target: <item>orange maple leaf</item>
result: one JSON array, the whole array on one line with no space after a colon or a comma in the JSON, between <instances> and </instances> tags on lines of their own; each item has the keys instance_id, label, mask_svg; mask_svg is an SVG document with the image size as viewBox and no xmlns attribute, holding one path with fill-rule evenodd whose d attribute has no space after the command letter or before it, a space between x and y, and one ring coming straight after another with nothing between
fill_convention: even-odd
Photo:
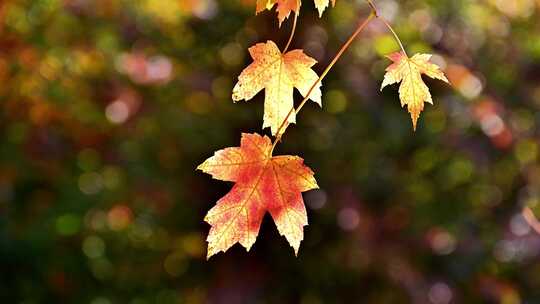
<instances>
[{"instance_id":1,"label":"orange maple leaf","mask_svg":"<svg viewBox=\"0 0 540 304\"><path fill-rule=\"evenodd\" d=\"M381 91L385 86L400 82L399 94L402 107L407 105L412 121L414 130L416 130L417 121L424 108L424 102L433 103L429 89L423 81L421 75L424 74L432 78L441 80L448 83L448 80L438 66L429 62L431 54L416 54L411 58L400 52L396 52L386 57L394 62L386 69L384 80L381 86Z\"/></svg>"},{"instance_id":2,"label":"orange maple leaf","mask_svg":"<svg viewBox=\"0 0 540 304\"><path fill-rule=\"evenodd\" d=\"M256 5L256 12L257 14L265 10L271 10L277 3L277 8L279 24L281 26L282 22L290 16L291 12L298 13L301 5L301 0L257 0ZM336 0L314 0L317 9L320 17L329 5L330 1L334 7Z\"/></svg>"},{"instance_id":3,"label":"orange maple leaf","mask_svg":"<svg viewBox=\"0 0 540 304\"><path fill-rule=\"evenodd\" d=\"M264 108L263 128L270 127L273 135L277 133L278 129L287 117L288 123L295 123L296 119L295 113L289 114L294 105L293 93L295 86L305 98L313 84L318 80L318 76L311 68L317 61L307 55L301 50L293 50L283 55L276 44L270 40L265 43L260 43L248 49L254 62L244 69L238 78L238 82L233 89L232 99L235 101L251 99L264 88L266 92ZM310 95L310 99L321 106L321 84L320 81Z\"/></svg>"},{"instance_id":4,"label":"orange maple leaf","mask_svg":"<svg viewBox=\"0 0 540 304\"><path fill-rule=\"evenodd\" d=\"M218 201L205 217L205 221L212 225L207 239L208 245L207 258L221 251L225 251L238 242L249 251L256 240L264 214L268 211L271 215L281 235L285 236L297 255L300 243L303 239L303 227L307 225L307 215L301 193L309 190L318 188L311 169L304 165L302 158L295 156L271 156L272 145L270 138L255 134L242 134L240 147L226 148L218 151L197 168L202 171L211 175L216 179L235 182L232 190Z\"/></svg>"}]
</instances>

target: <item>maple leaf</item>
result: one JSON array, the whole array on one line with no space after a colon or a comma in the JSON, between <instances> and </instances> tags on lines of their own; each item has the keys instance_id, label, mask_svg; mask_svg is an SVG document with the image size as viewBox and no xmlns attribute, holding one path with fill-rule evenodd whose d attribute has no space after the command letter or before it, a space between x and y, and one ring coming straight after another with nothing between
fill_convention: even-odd
<instances>
[{"instance_id":1,"label":"maple leaf","mask_svg":"<svg viewBox=\"0 0 540 304\"><path fill-rule=\"evenodd\" d=\"M208 258L220 251L224 252L234 244L239 243L249 251L256 239L264 214L268 211L271 215L281 235L285 236L297 255L300 243L303 239L303 227L307 225L307 215L301 193L309 190L318 188L311 169L304 165L302 158L295 156L271 156L272 145L270 139L266 136L243 133L240 147L227 148L218 151L197 168L202 171L211 175L216 179L235 182L232 190L218 201L205 217L205 221L212 225L207 239L208 245Z\"/></svg>"},{"instance_id":2,"label":"maple leaf","mask_svg":"<svg viewBox=\"0 0 540 304\"><path fill-rule=\"evenodd\" d=\"M307 55L301 50L294 50L282 55L276 44L270 40L265 43L260 43L248 49L254 62L244 69L238 78L238 82L233 89L232 99L236 101L252 99L257 93L264 89L266 93L264 107L263 128L270 127L274 136L294 105L293 93L295 86L305 98L311 87L317 80L319 76L310 68L318 62ZM318 83L310 95L310 99L321 106L321 83ZM296 119L295 112L288 116L288 123L295 123Z\"/></svg>"},{"instance_id":3,"label":"maple leaf","mask_svg":"<svg viewBox=\"0 0 540 304\"><path fill-rule=\"evenodd\" d=\"M278 13L279 27L283 22L283 21L289 17L292 11L296 13L300 10L301 0L257 0L256 7L256 14L257 14L267 9L270 10L277 4L277 8L276 9Z\"/></svg>"},{"instance_id":4,"label":"maple leaf","mask_svg":"<svg viewBox=\"0 0 540 304\"><path fill-rule=\"evenodd\" d=\"M257 0L256 5L256 12L257 14L265 10L271 10L277 3L277 8L279 24L281 26L282 22L290 16L291 12L298 13L301 5L301 0ZM326 8L329 6L330 1L331 1L333 7L335 4L335 0L314 0L316 8L318 9L319 15L321 17Z\"/></svg>"},{"instance_id":5,"label":"maple leaf","mask_svg":"<svg viewBox=\"0 0 540 304\"><path fill-rule=\"evenodd\" d=\"M416 54L411 58L400 52L396 52L386 57L394 62L386 69L384 80L381 86L381 90L388 85L401 82L399 93L402 107L407 105L413 124L414 131L416 129L417 121L424 108L424 101L433 104L431 95L428 88L422 79L421 74L424 74L432 78L441 80L448 83L448 80L438 66L429 62L432 55L428 54Z\"/></svg>"}]
</instances>

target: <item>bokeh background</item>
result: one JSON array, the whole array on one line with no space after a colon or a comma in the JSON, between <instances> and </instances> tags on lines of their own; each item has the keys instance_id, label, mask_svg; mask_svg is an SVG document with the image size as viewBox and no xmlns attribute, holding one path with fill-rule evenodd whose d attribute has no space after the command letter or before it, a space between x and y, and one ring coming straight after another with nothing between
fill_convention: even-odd
<instances>
[{"instance_id":1,"label":"bokeh background","mask_svg":"<svg viewBox=\"0 0 540 304\"><path fill-rule=\"evenodd\" d=\"M396 86L378 92L388 60L383 57L398 47L380 21L374 20L324 82L323 109L311 104L300 114L298 125L290 127L277 153L301 155L316 174L321 189L304 194L310 220L298 258L267 215L257 241L249 254L239 245L206 261L206 235L210 227L202 221L205 214L232 186L195 171L196 166L219 149L238 145L241 132L262 132L263 93L250 102L233 103L230 96L236 77L250 61L247 47L270 38L283 47L290 32L291 20L279 27L273 11L254 16L255 0L4 0L0 2L0 299L2 303L88 303L92 304L201 303L501 303L505 304L540 303L540 228L535 215L540 216L540 165L539 161L540 97L540 0L444 0L376 1L381 14L394 25L409 52L430 52L446 72L453 86L428 80L436 105L427 107L414 134L407 111L400 108ZM364 1L340 0L319 19L311 1L305 0L293 48L302 48L320 63L314 67L320 73L360 21L369 13Z\"/></svg>"}]
</instances>

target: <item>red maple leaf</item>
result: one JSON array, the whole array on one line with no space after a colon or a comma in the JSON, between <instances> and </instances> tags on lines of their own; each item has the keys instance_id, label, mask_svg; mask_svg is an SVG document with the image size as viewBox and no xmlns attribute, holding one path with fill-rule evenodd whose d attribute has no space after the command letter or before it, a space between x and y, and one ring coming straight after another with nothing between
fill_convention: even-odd
<instances>
[{"instance_id":1,"label":"red maple leaf","mask_svg":"<svg viewBox=\"0 0 540 304\"><path fill-rule=\"evenodd\" d=\"M214 156L208 159L197 168L217 179L236 182L231 191L218 201L216 206L209 211L204 220L212 226L207 238L208 246L207 258L221 251L224 252L238 242L248 250L255 243L264 214L268 211L271 215L281 235L284 235L297 254L300 244L303 239L303 227L307 225L307 215L301 193L309 190L318 188L311 169L304 165L302 158L295 156L271 156L272 144L268 137L255 134L242 134L241 146L217 151Z\"/></svg>"}]
</instances>

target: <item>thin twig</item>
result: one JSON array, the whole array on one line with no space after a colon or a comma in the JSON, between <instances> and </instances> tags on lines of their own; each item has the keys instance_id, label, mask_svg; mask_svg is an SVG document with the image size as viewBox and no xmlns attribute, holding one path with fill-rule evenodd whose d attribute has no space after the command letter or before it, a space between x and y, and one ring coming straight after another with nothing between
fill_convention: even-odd
<instances>
[{"instance_id":1,"label":"thin twig","mask_svg":"<svg viewBox=\"0 0 540 304\"><path fill-rule=\"evenodd\" d=\"M310 95L315 88L326 76L343 54L347 50L351 44L373 18L376 17L376 12L373 8L371 5L372 9L369 16L360 24L356 30L345 43L329 65L328 65L324 71L314 84L311 87L300 104L296 110L293 106L277 130L276 137L273 144L270 154L271 155L278 142L281 140L283 133L288 125L288 119L293 113L298 114L309 99Z\"/></svg>"},{"instance_id":2,"label":"thin twig","mask_svg":"<svg viewBox=\"0 0 540 304\"><path fill-rule=\"evenodd\" d=\"M528 207L524 207L522 211L522 215L531 228L535 230L536 232L540 234L540 223L537 219L532 210Z\"/></svg>"},{"instance_id":3,"label":"thin twig","mask_svg":"<svg viewBox=\"0 0 540 304\"><path fill-rule=\"evenodd\" d=\"M369 5L377 18L379 17L378 11L373 1L371 0L366 0L368 4Z\"/></svg>"},{"instance_id":4,"label":"thin twig","mask_svg":"<svg viewBox=\"0 0 540 304\"><path fill-rule=\"evenodd\" d=\"M383 18L379 16L378 19L382 21L391 32L393 34L394 38L399 45L401 49L401 51L406 55L404 56L408 57L407 53L400 39L397 34L389 23Z\"/></svg>"},{"instance_id":5,"label":"thin twig","mask_svg":"<svg viewBox=\"0 0 540 304\"><path fill-rule=\"evenodd\" d=\"M293 25L289 39L282 53L285 54L287 51L292 41L295 34L299 12L297 11L294 16Z\"/></svg>"}]
</instances>

